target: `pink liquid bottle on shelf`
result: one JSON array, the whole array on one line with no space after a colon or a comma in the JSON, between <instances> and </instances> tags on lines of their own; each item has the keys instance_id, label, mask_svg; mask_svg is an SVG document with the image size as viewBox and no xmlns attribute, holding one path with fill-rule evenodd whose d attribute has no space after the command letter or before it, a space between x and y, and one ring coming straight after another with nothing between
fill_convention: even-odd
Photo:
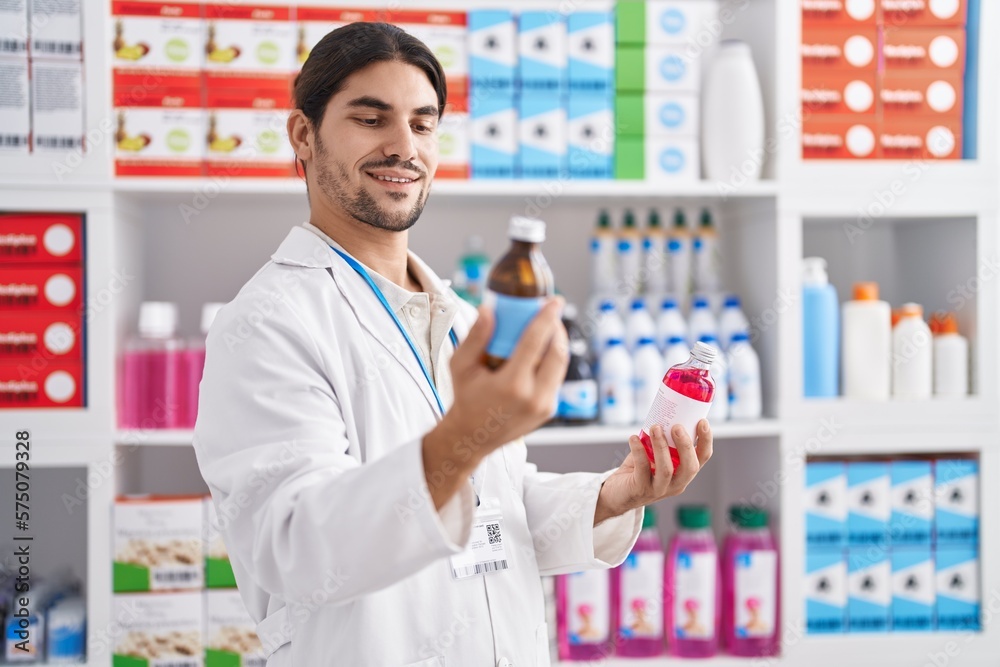
<instances>
[{"instance_id":1,"label":"pink liquid bottle on shelf","mask_svg":"<svg viewBox=\"0 0 1000 667\"><path fill-rule=\"evenodd\" d=\"M196 339L192 340L184 352L184 375L180 400L184 410L182 423L185 428L193 428L196 422L199 397L199 389L204 370L205 358L205 342L210 327L218 312L226 304L210 302L203 305L201 317L201 337Z\"/></svg>"},{"instance_id":2,"label":"pink liquid bottle on shelf","mask_svg":"<svg viewBox=\"0 0 1000 667\"><path fill-rule=\"evenodd\" d=\"M628 657L648 657L661 655L664 650L663 617L664 555L662 543L656 527L656 514L652 507L647 506L644 511L642 530L630 554L623 563L612 571L612 594L617 610L614 619L614 629L616 640L616 655Z\"/></svg>"},{"instance_id":3,"label":"pink liquid bottle on shelf","mask_svg":"<svg viewBox=\"0 0 1000 667\"><path fill-rule=\"evenodd\" d=\"M715 383L709 372L718 352L715 348L699 341L692 349L690 358L685 362L672 367L664 375L662 384L646 417L639 435L654 472L655 468L650 430L654 424L660 424L666 434L670 447L669 451L675 471L679 461L679 455L670 432L673 425L679 423L685 428L689 436L694 438L697 423L708 416L715 390Z\"/></svg>"},{"instance_id":4,"label":"pink liquid bottle on shelf","mask_svg":"<svg viewBox=\"0 0 1000 667\"><path fill-rule=\"evenodd\" d=\"M556 580L557 594L557 634L559 659L567 661L599 660L611 655L611 620L613 616L610 571L605 569L598 569L557 576Z\"/></svg>"},{"instance_id":5,"label":"pink liquid bottle on shelf","mask_svg":"<svg viewBox=\"0 0 1000 667\"><path fill-rule=\"evenodd\" d=\"M725 542L723 564L724 593L723 602L723 639L728 652L738 656L753 657L776 655L778 647L778 630L780 617L778 553L775 542L768 528L768 516L766 511L752 506L737 505L730 508L730 517L733 527Z\"/></svg>"},{"instance_id":6,"label":"pink liquid bottle on shelf","mask_svg":"<svg viewBox=\"0 0 1000 667\"><path fill-rule=\"evenodd\" d=\"M711 527L711 513L707 506L693 505L678 507L678 522L680 529L671 540L667 558L667 585L666 589L667 639L669 653L674 656L688 658L702 658L714 656L718 650L722 589L717 546Z\"/></svg>"},{"instance_id":7,"label":"pink liquid bottle on shelf","mask_svg":"<svg viewBox=\"0 0 1000 667\"><path fill-rule=\"evenodd\" d=\"M181 403L181 386L183 374L183 342L176 336L177 314L176 304L165 302L145 302L140 305L139 335L126 343L123 367L122 397L123 413L121 421L124 427L147 429L178 428L182 426L184 407Z\"/></svg>"}]
</instances>

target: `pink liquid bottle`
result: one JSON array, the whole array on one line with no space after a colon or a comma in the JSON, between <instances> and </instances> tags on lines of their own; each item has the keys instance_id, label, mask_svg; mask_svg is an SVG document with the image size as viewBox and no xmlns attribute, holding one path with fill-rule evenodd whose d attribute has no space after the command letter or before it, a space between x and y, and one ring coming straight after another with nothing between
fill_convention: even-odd
<instances>
[{"instance_id":1,"label":"pink liquid bottle","mask_svg":"<svg viewBox=\"0 0 1000 667\"><path fill-rule=\"evenodd\" d=\"M215 302L203 304L201 322L202 337L192 340L184 352L184 377L182 382L180 402L184 411L181 422L185 428L193 428L196 422L199 397L199 389L204 370L205 358L205 342L209 329L217 314L224 304Z\"/></svg>"},{"instance_id":2,"label":"pink liquid bottle","mask_svg":"<svg viewBox=\"0 0 1000 667\"><path fill-rule=\"evenodd\" d=\"M780 615L778 554L774 540L768 528L768 516L766 511L752 506L737 505L730 508L730 517L733 527L725 542L723 564L724 589L723 608L723 637L726 648L733 655L751 657L776 655L778 646L778 631Z\"/></svg>"},{"instance_id":3,"label":"pink liquid bottle","mask_svg":"<svg viewBox=\"0 0 1000 667\"><path fill-rule=\"evenodd\" d=\"M617 610L614 619L617 655L628 657L648 657L661 655L664 650L663 619L664 555L662 544L656 525L656 513L650 505L644 511L642 530L630 554L623 563L612 571L612 588Z\"/></svg>"},{"instance_id":4,"label":"pink liquid bottle","mask_svg":"<svg viewBox=\"0 0 1000 667\"><path fill-rule=\"evenodd\" d=\"M611 637L612 601L609 569L599 569L558 576L556 580L557 594L557 634L559 659L566 661L585 661L602 659L612 654Z\"/></svg>"},{"instance_id":5,"label":"pink liquid bottle","mask_svg":"<svg viewBox=\"0 0 1000 667\"><path fill-rule=\"evenodd\" d=\"M164 302L145 302L140 305L139 336L128 341L125 350L122 388L124 409L122 421L125 428L156 429L181 427L184 409L180 402L181 385L183 374L182 341L176 337L177 313L176 304Z\"/></svg>"},{"instance_id":6,"label":"pink liquid bottle","mask_svg":"<svg viewBox=\"0 0 1000 667\"><path fill-rule=\"evenodd\" d=\"M696 423L708 416L715 390L715 384L709 372L717 354L716 348L698 341L691 352L691 357L684 363L671 367L664 376L662 384L647 415L639 435L654 472L655 468L650 430L654 424L660 424L667 436L672 462L675 470L679 462L679 456L670 432L673 425L679 423L685 428L689 436L694 438Z\"/></svg>"},{"instance_id":7,"label":"pink liquid bottle","mask_svg":"<svg viewBox=\"0 0 1000 667\"><path fill-rule=\"evenodd\" d=\"M670 655L687 658L702 658L714 656L718 650L722 590L717 547L711 528L711 514L707 505L679 506L678 519L680 529L671 540L667 558L667 586L666 591L667 639Z\"/></svg>"}]
</instances>

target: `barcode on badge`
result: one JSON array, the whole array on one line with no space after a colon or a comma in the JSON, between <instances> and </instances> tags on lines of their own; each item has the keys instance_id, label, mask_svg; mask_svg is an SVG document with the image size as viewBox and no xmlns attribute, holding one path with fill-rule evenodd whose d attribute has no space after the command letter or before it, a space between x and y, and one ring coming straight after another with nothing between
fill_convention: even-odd
<instances>
[{"instance_id":1,"label":"barcode on badge","mask_svg":"<svg viewBox=\"0 0 1000 667\"><path fill-rule=\"evenodd\" d=\"M509 569L507 560L495 561L457 568L454 568L454 574L456 578L461 578Z\"/></svg>"},{"instance_id":2,"label":"barcode on badge","mask_svg":"<svg viewBox=\"0 0 1000 667\"><path fill-rule=\"evenodd\" d=\"M488 539L490 545L499 544L502 542L502 538L499 523L490 523L486 524Z\"/></svg>"}]
</instances>

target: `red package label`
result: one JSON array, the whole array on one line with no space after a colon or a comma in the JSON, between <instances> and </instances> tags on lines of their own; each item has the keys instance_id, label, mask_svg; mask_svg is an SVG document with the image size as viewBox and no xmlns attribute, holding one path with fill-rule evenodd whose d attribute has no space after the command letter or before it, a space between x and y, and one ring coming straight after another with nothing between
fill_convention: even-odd
<instances>
[{"instance_id":1,"label":"red package label","mask_svg":"<svg viewBox=\"0 0 1000 667\"><path fill-rule=\"evenodd\" d=\"M802 136L802 155L804 159L872 159L880 156L878 148L877 124L874 116L867 118L841 117L821 117L807 118L803 121Z\"/></svg>"},{"instance_id":2,"label":"red package label","mask_svg":"<svg viewBox=\"0 0 1000 667\"><path fill-rule=\"evenodd\" d=\"M803 68L844 69L877 69L877 29L872 26L853 29L803 28L801 51Z\"/></svg>"},{"instance_id":3,"label":"red package label","mask_svg":"<svg viewBox=\"0 0 1000 667\"><path fill-rule=\"evenodd\" d=\"M83 407L85 392L83 366L79 363L35 363L27 361L20 363L0 363L0 409L54 408L65 407Z\"/></svg>"},{"instance_id":4,"label":"red package label","mask_svg":"<svg viewBox=\"0 0 1000 667\"><path fill-rule=\"evenodd\" d=\"M895 71L885 71L881 76L880 95L883 117L888 120L897 117L926 116L946 116L958 120L962 118L963 104L963 76L957 72L941 71Z\"/></svg>"},{"instance_id":5,"label":"red package label","mask_svg":"<svg viewBox=\"0 0 1000 667\"><path fill-rule=\"evenodd\" d=\"M877 108L876 89L877 76L875 71L858 70L854 71L803 69L801 99L804 114L874 114Z\"/></svg>"},{"instance_id":6,"label":"red package label","mask_svg":"<svg viewBox=\"0 0 1000 667\"><path fill-rule=\"evenodd\" d=\"M78 215L64 214L0 214L0 261L5 265L16 263L79 263L83 258L82 217Z\"/></svg>"},{"instance_id":7,"label":"red package label","mask_svg":"<svg viewBox=\"0 0 1000 667\"><path fill-rule=\"evenodd\" d=\"M83 300L83 270L79 267L39 268L32 266L26 266L22 268L0 268L0 313L25 310L61 309L79 311Z\"/></svg>"},{"instance_id":8,"label":"red package label","mask_svg":"<svg viewBox=\"0 0 1000 667\"><path fill-rule=\"evenodd\" d=\"M112 16L129 16L160 17L165 19L188 18L201 18L201 3L177 1L167 2L160 0L112 0Z\"/></svg>"},{"instance_id":9,"label":"red package label","mask_svg":"<svg viewBox=\"0 0 1000 667\"><path fill-rule=\"evenodd\" d=\"M956 26L962 26L966 25L967 9L967 0L881 0L880 7L883 26L890 27Z\"/></svg>"},{"instance_id":10,"label":"red package label","mask_svg":"<svg viewBox=\"0 0 1000 667\"><path fill-rule=\"evenodd\" d=\"M879 135L879 145L883 157L887 159L916 159L945 160L960 159L962 155L961 121L957 119L945 118L918 118L885 120Z\"/></svg>"},{"instance_id":11,"label":"red package label","mask_svg":"<svg viewBox=\"0 0 1000 667\"><path fill-rule=\"evenodd\" d=\"M961 74L964 70L966 54L966 37L965 30L960 28L922 28L916 29L907 28L903 29L885 29L883 37L883 61L886 70L901 69L922 69L951 70Z\"/></svg>"},{"instance_id":12,"label":"red package label","mask_svg":"<svg viewBox=\"0 0 1000 667\"><path fill-rule=\"evenodd\" d=\"M801 0L803 26L851 26L866 25L875 26L878 21L878 9L877 0Z\"/></svg>"},{"instance_id":13,"label":"red package label","mask_svg":"<svg viewBox=\"0 0 1000 667\"><path fill-rule=\"evenodd\" d=\"M205 16L209 19L218 19L264 21L290 21L292 12L288 6L266 5L243 5L230 2L228 3L211 3L205 5Z\"/></svg>"},{"instance_id":14,"label":"red package label","mask_svg":"<svg viewBox=\"0 0 1000 667\"><path fill-rule=\"evenodd\" d=\"M53 359L61 361L82 361L82 321L79 316L67 317L59 314L23 313L4 312L0 317L0 360L8 360L14 358L30 358Z\"/></svg>"},{"instance_id":15,"label":"red package label","mask_svg":"<svg viewBox=\"0 0 1000 667\"><path fill-rule=\"evenodd\" d=\"M345 8L301 6L296 9L296 17L299 22L326 22L346 24L356 22L372 22L384 20L381 11L370 8Z\"/></svg>"}]
</instances>

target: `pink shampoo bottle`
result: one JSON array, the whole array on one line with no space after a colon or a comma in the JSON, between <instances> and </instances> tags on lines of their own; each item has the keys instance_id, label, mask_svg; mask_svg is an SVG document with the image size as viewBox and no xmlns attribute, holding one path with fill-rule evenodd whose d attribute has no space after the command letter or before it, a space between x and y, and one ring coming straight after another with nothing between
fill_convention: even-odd
<instances>
[{"instance_id":1,"label":"pink shampoo bottle","mask_svg":"<svg viewBox=\"0 0 1000 667\"><path fill-rule=\"evenodd\" d=\"M667 613L667 640L670 655L687 658L702 658L714 656L718 652L721 603L721 585L718 552L711 526L711 513L706 505L679 506L678 513L679 531L672 537L667 558L667 592L665 604Z\"/></svg>"},{"instance_id":2,"label":"pink shampoo bottle","mask_svg":"<svg viewBox=\"0 0 1000 667\"><path fill-rule=\"evenodd\" d=\"M737 505L730 508L730 519L733 527L725 542L723 565L724 590L723 611L723 637L726 648L732 655L748 657L771 656L777 653L780 615L778 554L775 542L768 528L768 516L766 511L752 506Z\"/></svg>"},{"instance_id":3,"label":"pink shampoo bottle","mask_svg":"<svg viewBox=\"0 0 1000 667\"><path fill-rule=\"evenodd\" d=\"M602 659L612 654L611 637L611 620L613 615L610 576L610 571L606 569L596 569L558 576L556 581L557 593L557 635L559 659L566 661L585 661Z\"/></svg>"},{"instance_id":4,"label":"pink shampoo bottle","mask_svg":"<svg viewBox=\"0 0 1000 667\"><path fill-rule=\"evenodd\" d=\"M661 655L664 649L663 619L664 563L665 557L661 540L656 527L656 512L650 505L644 511L642 530L631 552L624 562L612 571L612 587L617 613L614 618L616 655L628 657L649 657Z\"/></svg>"}]
</instances>

